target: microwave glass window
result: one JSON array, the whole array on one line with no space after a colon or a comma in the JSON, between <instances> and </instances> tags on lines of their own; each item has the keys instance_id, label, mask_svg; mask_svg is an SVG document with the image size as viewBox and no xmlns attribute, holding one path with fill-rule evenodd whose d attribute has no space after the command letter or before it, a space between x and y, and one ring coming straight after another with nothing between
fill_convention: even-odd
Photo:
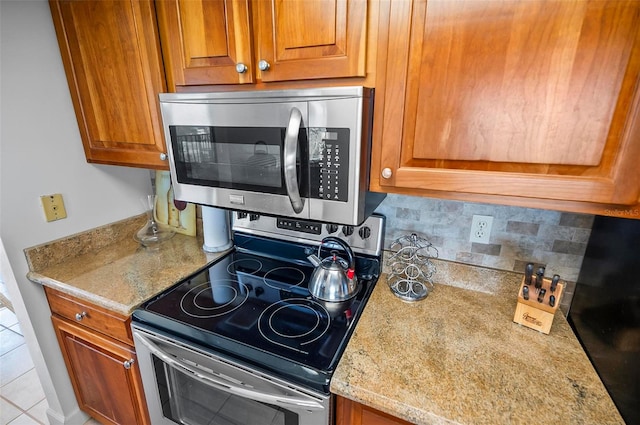
<instances>
[{"instance_id":1,"label":"microwave glass window","mask_svg":"<svg viewBox=\"0 0 640 425\"><path fill-rule=\"evenodd\" d=\"M283 173L283 156L284 138L286 129L282 127L219 127L197 126L170 126L172 146L178 181L182 183L282 194L286 193ZM306 144L306 131L300 131L297 164L300 176L301 163L300 158Z\"/></svg>"}]
</instances>

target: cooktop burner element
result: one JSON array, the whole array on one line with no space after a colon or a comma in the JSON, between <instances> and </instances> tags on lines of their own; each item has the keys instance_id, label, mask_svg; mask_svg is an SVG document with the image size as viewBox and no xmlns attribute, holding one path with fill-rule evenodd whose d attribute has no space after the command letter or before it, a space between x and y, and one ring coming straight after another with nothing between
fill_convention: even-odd
<instances>
[{"instance_id":1,"label":"cooktop burner element","mask_svg":"<svg viewBox=\"0 0 640 425\"><path fill-rule=\"evenodd\" d=\"M349 245L356 246L356 273L360 284L358 292L348 303L332 303L320 302L312 297L308 289L308 283L314 269L307 256L317 251L317 241L313 243L300 242L300 237L284 240L293 231L276 229L263 234L255 228L246 234L236 230L234 234L235 249L206 268L190 276L144 304L133 312L133 321L144 323L183 341L247 363L327 394L331 376L380 273L381 240L378 240L378 255L358 253L357 243L373 245L356 231ZM371 226L373 232L382 233L384 223L382 217L370 217L363 226Z\"/></svg>"},{"instance_id":2,"label":"cooktop burner element","mask_svg":"<svg viewBox=\"0 0 640 425\"><path fill-rule=\"evenodd\" d=\"M328 311L316 301L304 298L293 298L285 300L277 301L266 308L259 317L258 326L261 335L267 340L279 346L309 354L306 347L323 336L329 328L331 320Z\"/></svg>"},{"instance_id":3,"label":"cooktop burner element","mask_svg":"<svg viewBox=\"0 0 640 425\"><path fill-rule=\"evenodd\" d=\"M266 285L275 289L279 289L276 283L284 281L291 286L299 286L308 279L304 272L297 268L293 267L277 267L277 268L270 270L264 275L263 280Z\"/></svg>"},{"instance_id":4,"label":"cooktop burner element","mask_svg":"<svg viewBox=\"0 0 640 425\"><path fill-rule=\"evenodd\" d=\"M226 279L228 280L218 280L212 283L208 282L204 283L193 288L183 295L180 302L180 306L183 312L188 315L195 318L209 318L221 316L229 313L241 307L248 298L249 288L235 280Z\"/></svg>"},{"instance_id":5,"label":"cooktop burner element","mask_svg":"<svg viewBox=\"0 0 640 425\"><path fill-rule=\"evenodd\" d=\"M258 272L262 269L262 264L259 260L255 259L246 258L234 261L227 266L227 272L231 275L236 276L239 272L249 274L254 274Z\"/></svg>"}]
</instances>

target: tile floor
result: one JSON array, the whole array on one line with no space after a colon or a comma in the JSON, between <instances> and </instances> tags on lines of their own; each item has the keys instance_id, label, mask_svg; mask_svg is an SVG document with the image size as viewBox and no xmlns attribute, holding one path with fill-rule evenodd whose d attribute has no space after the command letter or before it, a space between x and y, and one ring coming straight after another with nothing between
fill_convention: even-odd
<instances>
[{"instance_id":1,"label":"tile floor","mask_svg":"<svg viewBox=\"0 0 640 425\"><path fill-rule=\"evenodd\" d=\"M49 425L46 413L48 406L43 390L28 351L15 314L5 306L0 303L0 425ZM98 422L91 420L84 425L98 424Z\"/></svg>"},{"instance_id":2,"label":"tile floor","mask_svg":"<svg viewBox=\"0 0 640 425\"><path fill-rule=\"evenodd\" d=\"M13 312L3 305L0 308L0 425L15 425L48 424L46 413L48 405L19 326L18 320Z\"/></svg>"}]
</instances>

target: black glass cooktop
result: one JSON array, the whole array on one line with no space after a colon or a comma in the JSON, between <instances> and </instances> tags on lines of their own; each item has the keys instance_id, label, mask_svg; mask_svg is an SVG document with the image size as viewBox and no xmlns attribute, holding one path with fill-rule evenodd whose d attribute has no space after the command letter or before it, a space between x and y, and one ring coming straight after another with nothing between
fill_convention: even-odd
<instances>
[{"instance_id":1,"label":"black glass cooktop","mask_svg":"<svg viewBox=\"0 0 640 425\"><path fill-rule=\"evenodd\" d=\"M378 276L378 261L367 257L357 257L356 269L360 286L357 295L346 303L324 303L313 298L307 288L314 267L306 259L309 248L265 241L267 246L261 248L275 255L250 253L238 248L209 267L191 276L145 304L133 313L133 321L146 323L206 348L212 348L248 362L314 386L320 385L323 391L327 392L330 377ZM290 249L297 254L282 258Z\"/></svg>"}]
</instances>

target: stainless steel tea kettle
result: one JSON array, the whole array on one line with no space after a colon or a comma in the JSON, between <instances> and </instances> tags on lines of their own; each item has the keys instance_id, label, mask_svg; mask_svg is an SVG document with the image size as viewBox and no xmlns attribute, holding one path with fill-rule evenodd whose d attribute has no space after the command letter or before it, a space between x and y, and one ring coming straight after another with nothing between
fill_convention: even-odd
<instances>
[{"instance_id":1,"label":"stainless steel tea kettle","mask_svg":"<svg viewBox=\"0 0 640 425\"><path fill-rule=\"evenodd\" d=\"M355 260L353 252L349 245L342 240L336 237L329 236L323 239L318 249L318 255L311 255L307 258L316 266L311 276L308 288L312 296L323 301L334 302L341 302L349 299L356 295L358 288L357 278L355 275ZM320 253L323 246L329 243L333 243L339 245L346 253L348 257L348 262L337 255L337 251L331 251L331 256L320 261Z\"/></svg>"}]
</instances>

